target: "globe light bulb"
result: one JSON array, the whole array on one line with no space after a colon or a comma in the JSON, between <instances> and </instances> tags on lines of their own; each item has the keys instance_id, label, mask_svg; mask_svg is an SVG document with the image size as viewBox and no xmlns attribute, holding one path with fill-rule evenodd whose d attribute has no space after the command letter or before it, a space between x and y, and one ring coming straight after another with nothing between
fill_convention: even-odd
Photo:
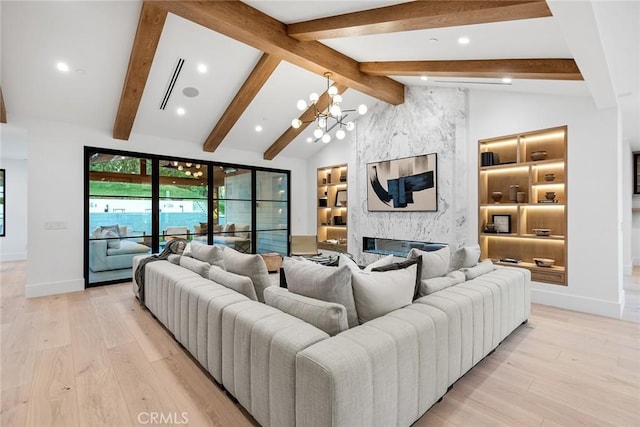
<instances>
[{"instance_id":1,"label":"globe light bulb","mask_svg":"<svg viewBox=\"0 0 640 427\"><path fill-rule=\"evenodd\" d=\"M291 123L291 126L295 129L299 129L302 124L301 120L297 119L293 119Z\"/></svg>"},{"instance_id":2,"label":"globe light bulb","mask_svg":"<svg viewBox=\"0 0 640 427\"><path fill-rule=\"evenodd\" d=\"M189 176L191 175L191 171L187 171L189 170L185 171L185 173L188 177Z\"/></svg>"},{"instance_id":3,"label":"globe light bulb","mask_svg":"<svg viewBox=\"0 0 640 427\"><path fill-rule=\"evenodd\" d=\"M358 108L358 112L361 116L362 115L366 114L367 110L368 110L366 105L365 104L361 104Z\"/></svg>"},{"instance_id":4,"label":"globe light bulb","mask_svg":"<svg viewBox=\"0 0 640 427\"><path fill-rule=\"evenodd\" d=\"M346 126L347 131L352 131L355 127L355 123L352 121L351 121L347 123Z\"/></svg>"},{"instance_id":5,"label":"globe light bulb","mask_svg":"<svg viewBox=\"0 0 640 427\"><path fill-rule=\"evenodd\" d=\"M313 133L314 137L319 138L321 138L322 137L324 133L322 129L319 127L315 129Z\"/></svg>"},{"instance_id":6,"label":"globe light bulb","mask_svg":"<svg viewBox=\"0 0 640 427\"><path fill-rule=\"evenodd\" d=\"M299 99L297 103L297 107L300 111L304 111L307 107L306 101L303 100L303 99Z\"/></svg>"},{"instance_id":7,"label":"globe light bulb","mask_svg":"<svg viewBox=\"0 0 640 427\"><path fill-rule=\"evenodd\" d=\"M192 163L187 163L189 162L185 163L186 167L191 167L192 165Z\"/></svg>"},{"instance_id":8,"label":"globe light bulb","mask_svg":"<svg viewBox=\"0 0 640 427\"><path fill-rule=\"evenodd\" d=\"M342 101L342 96L338 94L337 94L333 97L334 103L341 103Z\"/></svg>"},{"instance_id":9,"label":"globe light bulb","mask_svg":"<svg viewBox=\"0 0 640 427\"><path fill-rule=\"evenodd\" d=\"M329 134L325 133L322 137L321 139L323 143L327 144L328 143L331 141L331 136Z\"/></svg>"},{"instance_id":10,"label":"globe light bulb","mask_svg":"<svg viewBox=\"0 0 640 427\"><path fill-rule=\"evenodd\" d=\"M338 140L342 140L345 138L346 134L346 132L342 129L340 129L336 131L335 135Z\"/></svg>"},{"instance_id":11,"label":"globe light bulb","mask_svg":"<svg viewBox=\"0 0 640 427\"><path fill-rule=\"evenodd\" d=\"M182 171L183 170L183 166L181 165L179 165L178 168L178 170Z\"/></svg>"},{"instance_id":12,"label":"globe light bulb","mask_svg":"<svg viewBox=\"0 0 640 427\"><path fill-rule=\"evenodd\" d=\"M178 166L178 162L176 161L174 161L173 164L173 166Z\"/></svg>"},{"instance_id":13,"label":"globe light bulb","mask_svg":"<svg viewBox=\"0 0 640 427\"><path fill-rule=\"evenodd\" d=\"M311 93L309 98L312 103L314 103L318 101L319 97L320 96L316 93L314 92L312 93Z\"/></svg>"},{"instance_id":14,"label":"globe light bulb","mask_svg":"<svg viewBox=\"0 0 640 427\"><path fill-rule=\"evenodd\" d=\"M332 116L338 117L341 116L341 110L339 106L340 105L333 104L330 108L330 110L329 110Z\"/></svg>"},{"instance_id":15,"label":"globe light bulb","mask_svg":"<svg viewBox=\"0 0 640 427\"><path fill-rule=\"evenodd\" d=\"M196 169L200 169L201 167L201 165L200 164L196 164L195 167Z\"/></svg>"},{"instance_id":16,"label":"globe light bulb","mask_svg":"<svg viewBox=\"0 0 640 427\"><path fill-rule=\"evenodd\" d=\"M338 94L338 90L337 87L333 86L330 86L328 90L328 94L333 97L334 96Z\"/></svg>"}]
</instances>

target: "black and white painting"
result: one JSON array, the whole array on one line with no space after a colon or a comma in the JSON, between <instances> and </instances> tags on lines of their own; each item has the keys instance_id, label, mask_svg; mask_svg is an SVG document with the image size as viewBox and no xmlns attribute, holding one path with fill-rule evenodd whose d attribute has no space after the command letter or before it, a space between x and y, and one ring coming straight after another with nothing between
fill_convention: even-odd
<instances>
[{"instance_id":1,"label":"black and white painting","mask_svg":"<svg viewBox=\"0 0 640 427\"><path fill-rule=\"evenodd\" d=\"M367 164L367 206L369 211L437 211L437 178L436 153L432 153L413 157L371 163Z\"/></svg>"}]
</instances>

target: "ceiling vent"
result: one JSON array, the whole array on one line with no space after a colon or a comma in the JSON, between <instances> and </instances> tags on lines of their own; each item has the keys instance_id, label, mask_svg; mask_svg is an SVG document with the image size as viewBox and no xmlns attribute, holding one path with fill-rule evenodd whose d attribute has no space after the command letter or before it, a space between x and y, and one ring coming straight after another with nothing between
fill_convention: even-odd
<instances>
[{"instance_id":1,"label":"ceiling vent","mask_svg":"<svg viewBox=\"0 0 640 427\"><path fill-rule=\"evenodd\" d=\"M173 70L173 72L166 88L160 106L160 110L164 110L167 104L172 93L185 61L184 59L178 58L177 62Z\"/></svg>"}]
</instances>

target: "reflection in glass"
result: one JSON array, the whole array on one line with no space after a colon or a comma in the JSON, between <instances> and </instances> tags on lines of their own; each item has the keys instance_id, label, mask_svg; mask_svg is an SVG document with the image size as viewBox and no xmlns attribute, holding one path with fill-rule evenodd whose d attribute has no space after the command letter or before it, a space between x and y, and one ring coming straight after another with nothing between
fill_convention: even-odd
<instances>
[{"instance_id":1,"label":"reflection in glass","mask_svg":"<svg viewBox=\"0 0 640 427\"><path fill-rule=\"evenodd\" d=\"M287 175L279 172L256 171L256 190L257 194L256 219L256 226L258 234L257 241L257 253L278 253L284 256L288 255L287 251L288 243L288 201L288 190Z\"/></svg>"},{"instance_id":2,"label":"reflection in glass","mask_svg":"<svg viewBox=\"0 0 640 427\"><path fill-rule=\"evenodd\" d=\"M0 236L5 236L5 229L6 225L5 220L5 176L6 172L5 169L0 169Z\"/></svg>"}]
</instances>

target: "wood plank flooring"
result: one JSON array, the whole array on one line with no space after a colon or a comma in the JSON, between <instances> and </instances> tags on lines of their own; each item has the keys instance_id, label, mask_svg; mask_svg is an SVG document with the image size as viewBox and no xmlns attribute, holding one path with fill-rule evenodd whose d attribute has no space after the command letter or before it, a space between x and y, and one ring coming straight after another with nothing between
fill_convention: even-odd
<instances>
[{"instance_id":1,"label":"wood plank flooring","mask_svg":"<svg viewBox=\"0 0 640 427\"><path fill-rule=\"evenodd\" d=\"M24 299L25 262L0 263L0 347L0 426L135 426L149 423L149 414L158 413L170 418L165 425L214 426L248 426L257 424L244 409L233 403L164 328L135 302L128 284L89 289L83 292L33 299ZM493 353L459 380L441 402L433 406L414 426L640 426L640 324L534 305L529 323L519 328Z\"/></svg>"}]
</instances>

